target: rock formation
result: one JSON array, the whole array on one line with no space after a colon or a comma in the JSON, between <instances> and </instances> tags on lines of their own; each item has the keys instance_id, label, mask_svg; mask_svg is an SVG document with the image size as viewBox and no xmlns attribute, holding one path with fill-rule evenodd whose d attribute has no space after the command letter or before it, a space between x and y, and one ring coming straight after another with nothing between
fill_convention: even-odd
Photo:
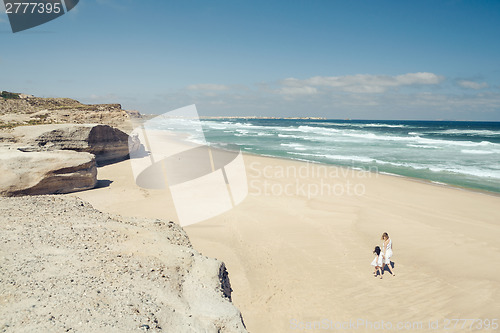
<instances>
[{"instance_id":1,"label":"rock formation","mask_svg":"<svg viewBox=\"0 0 500 333\"><path fill-rule=\"evenodd\" d=\"M22 151L72 150L80 152L88 152L95 155L98 166L126 159L129 157L129 139L128 135L120 130L107 125L89 124L59 124L55 125L20 126L14 129L12 133L20 143Z\"/></svg>"},{"instance_id":2,"label":"rock formation","mask_svg":"<svg viewBox=\"0 0 500 333\"><path fill-rule=\"evenodd\" d=\"M230 300L231 290L229 280L223 263L215 259L205 257L193 249L185 232L176 223L159 220L149 220L107 215L92 208L89 204L74 197L48 196L35 196L15 198L0 198L0 301L0 332L130 332L137 331L160 332L180 332L239 333L247 332L240 313Z\"/></svg>"},{"instance_id":3,"label":"rock formation","mask_svg":"<svg viewBox=\"0 0 500 333\"><path fill-rule=\"evenodd\" d=\"M0 195L9 196L46 194L65 193L69 193L94 188L97 182L97 172L95 159L93 154L87 153L81 153L70 151L32 152L28 153L10 149L0 149Z\"/></svg>"}]
</instances>

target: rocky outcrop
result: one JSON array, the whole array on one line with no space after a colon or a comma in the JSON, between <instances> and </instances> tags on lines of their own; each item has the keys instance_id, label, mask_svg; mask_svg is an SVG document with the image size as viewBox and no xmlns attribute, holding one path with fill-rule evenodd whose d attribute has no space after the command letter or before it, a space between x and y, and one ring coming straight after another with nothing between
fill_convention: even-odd
<instances>
[{"instance_id":1,"label":"rocky outcrop","mask_svg":"<svg viewBox=\"0 0 500 333\"><path fill-rule=\"evenodd\" d=\"M14 129L13 134L22 143L19 149L26 152L31 151L73 150L80 152L88 152L95 155L97 164L99 166L129 158L129 139L128 135L120 130L107 125L89 124L59 124L57 125L47 125L25 126L18 127Z\"/></svg>"},{"instance_id":2,"label":"rocky outcrop","mask_svg":"<svg viewBox=\"0 0 500 333\"><path fill-rule=\"evenodd\" d=\"M95 159L93 155L88 153L81 153L70 151L32 152L28 153L9 149L1 149L0 154L0 195L7 196L66 193L69 193L94 188L97 182L97 172Z\"/></svg>"},{"instance_id":3,"label":"rocky outcrop","mask_svg":"<svg viewBox=\"0 0 500 333\"><path fill-rule=\"evenodd\" d=\"M55 123L76 123L80 124L89 123L95 123L104 124L119 128L127 131L131 130L130 117L138 117L138 112L127 113L127 111L122 109L121 104L83 104L76 100L67 98L42 98L24 94L4 92L0 93L0 128L11 128L23 125L52 124Z\"/></svg>"},{"instance_id":4,"label":"rocky outcrop","mask_svg":"<svg viewBox=\"0 0 500 333\"><path fill-rule=\"evenodd\" d=\"M126 110L126 112L129 116L130 118L135 119L139 119L143 118L141 113L139 111L135 110Z\"/></svg>"},{"instance_id":5,"label":"rocky outcrop","mask_svg":"<svg viewBox=\"0 0 500 333\"><path fill-rule=\"evenodd\" d=\"M120 217L104 214L77 198L56 196L35 196L15 198L0 198L0 298L0 331L5 332L180 332L247 333L240 313L230 300L231 290L227 272L222 262L202 255L193 249L183 229L173 222Z\"/></svg>"}]
</instances>

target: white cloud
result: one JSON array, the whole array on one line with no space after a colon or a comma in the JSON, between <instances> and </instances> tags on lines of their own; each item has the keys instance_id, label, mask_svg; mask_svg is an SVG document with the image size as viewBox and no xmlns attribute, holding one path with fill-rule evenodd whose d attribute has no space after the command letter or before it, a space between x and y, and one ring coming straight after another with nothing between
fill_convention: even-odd
<instances>
[{"instance_id":1,"label":"white cloud","mask_svg":"<svg viewBox=\"0 0 500 333\"><path fill-rule=\"evenodd\" d=\"M301 87L284 87L280 89L280 93L286 95L310 95L315 94L318 92L317 88L308 86L305 86Z\"/></svg>"},{"instance_id":2,"label":"white cloud","mask_svg":"<svg viewBox=\"0 0 500 333\"><path fill-rule=\"evenodd\" d=\"M128 107L140 110L144 113L157 113L161 110L166 111L194 103L203 115L250 116L320 116L330 118L391 119L451 119L500 120L500 93L476 91L460 92L448 89L448 84L440 89L416 90L394 90L381 94L352 93L329 91L325 93L319 90L317 94L285 94L274 86L272 82L265 83L268 88L260 88L265 84L261 82L245 90L232 87L230 91L211 95L185 89L161 95L161 103L151 108L142 110L140 106Z\"/></svg>"},{"instance_id":3,"label":"white cloud","mask_svg":"<svg viewBox=\"0 0 500 333\"><path fill-rule=\"evenodd\" d=\"M284 79L281 83L284 87L305 88L321 87L339 91L355 93L382 93L386 91L390 88L396 88L406 86L429 85L436 85L443 81L444 77L432 73L422 72L411 73L395 76L362 74L345 76L335 76L331 77L317 76L302 80L291 78Z\"/></svg>"},{"instance_id":4,"label":"white cloud","mask_svg":"<svg viewBox=\"0 0 500 333\"><path fill-rule=\"evenodd\" d=\"M190 85L186 88L189 90L196 91L221 91L228 90L231 88L230 87L226 85L216 84L193 84L195 85Z\"/></svg>"},{"instance_id":5,"label":"white cloud","mask_svg":"<svg viewBox=\"0 0 500 333\"><path fill-rule=\"evenodd\" d=\"M477 90L490 87L489 86L486 82L482 82L480 83L472 81L466 80L461 80L457 82L459 86L463 87L464 88Z\"/></svg>"},{"instance_id":6,"label":"white cloud","mask_svg":"<svg viewBox=\"0 0 500 333\"><path fill-rule=\"evenodd\" d=\"M208 114L217 115L225 114L286 116L290 115L363 118L370 119L380 117L391 119L434 119L438 118L463 119L492 119L500 117L500 93L494 94L486 91L476 90L458 92L447 85L440 85L446 78L435 74L422 72L397 75L370 75L364 74L332 77L318 76L305 79L287 78L277 82L260 82L250 86L214 84L194 84L169 95L165 100L172 107L196 103ZM421 89L408 89L412 87L418 87ZM435 89L438 84L440 89Z\"/></svg>"}]
</instances>

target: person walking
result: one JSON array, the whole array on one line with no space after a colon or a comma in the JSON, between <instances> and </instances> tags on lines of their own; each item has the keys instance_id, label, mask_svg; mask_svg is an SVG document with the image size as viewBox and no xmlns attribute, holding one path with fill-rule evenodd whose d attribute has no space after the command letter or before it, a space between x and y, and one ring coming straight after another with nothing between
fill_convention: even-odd
<instances>
[{"instance_id":1,"label":"person walking","mask_svg":"<svg viewBox=\"0 0 500 333\"><path fill-rule=\"evenodd\" d=\"M388 267L389 271L393 277L394 275L395 277L394 269L391 265L391 263L390 258L391 258L393 254L392 245L392 241L387 232L383 232L381 239L383 240L382 249L383 261L382 268L382 272L384 272L386 264Z\"/></svg>"}]
</instances>

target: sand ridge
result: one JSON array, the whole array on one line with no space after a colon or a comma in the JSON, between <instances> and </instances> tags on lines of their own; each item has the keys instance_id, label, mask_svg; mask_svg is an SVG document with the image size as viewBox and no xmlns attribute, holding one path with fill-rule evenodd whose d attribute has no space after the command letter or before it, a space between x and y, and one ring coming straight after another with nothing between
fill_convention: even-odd
<instances>
[{"instance_id":1,"label":"sand ridge","mask_svg":"<svg viewBox=\"0 0 500 333\"><path fill-rule=\"evenodd\" d=\"M155 332L246 332L240 313L230 301L230 286L224 264L217 260L203 256L193 249L185 232L174 223L159 219L127 218L100 212L79 198L56 196L29 196L14 198L0 198L0 332L128 332L144 331Z\"/></svg>"}]
</instances>

